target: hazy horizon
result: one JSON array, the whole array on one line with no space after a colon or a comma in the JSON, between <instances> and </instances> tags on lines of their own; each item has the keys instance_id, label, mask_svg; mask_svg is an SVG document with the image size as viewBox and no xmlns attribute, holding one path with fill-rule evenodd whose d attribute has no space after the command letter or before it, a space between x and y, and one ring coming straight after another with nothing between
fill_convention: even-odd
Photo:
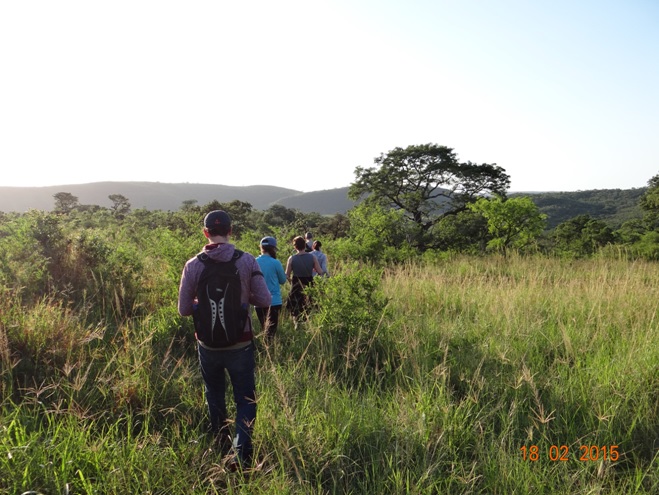
<instances>
[{"instance_id":1,"label":"hazy horizon","mask_svg":"<svg viewBox=\"0 0 659 495\"><path fill-rule=\"evenodd\" d=\"M65 188L68 186L82 186L107 183L115 183L119 184L130 183L160 184L177 185L189 185L212 186L238 188L256 188L260 187L269 188L279 188L283 190L290 190L302 194L339 189L349 188L350 184L343 186L319 189L311 191L304 191L275 185L261 184L255 184L239 186L235 186L227 184L220 184L200 182L174 182L152 181L124 181L102 180L101 181L74 183L46 185L40 186L6 186L0 185L0 189L4 188L23 189L28 189L36 188L40 189L47 188ZM508 193L514 194L525 193L550 193L575 192L597 190L619 190L639 189L647 187L647 183L638 187L620 188L613 187L609 188L589 188L570 191L566 190L518 190L508 189Z\"/></svg>"}]
</instances>

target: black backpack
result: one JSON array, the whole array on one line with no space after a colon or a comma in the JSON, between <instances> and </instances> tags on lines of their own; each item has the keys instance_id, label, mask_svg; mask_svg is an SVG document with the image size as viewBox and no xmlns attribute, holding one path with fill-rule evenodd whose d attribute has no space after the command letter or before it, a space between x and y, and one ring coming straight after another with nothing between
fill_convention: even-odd
<instances>
[{"instance_id":1,"label":"black backpack","mask_svg":"<svg viewBox=\"0 0 659 495\"><path fill-rule=\"evenodd\" d=\"M194 325L197 339L210 347L217 348L230 346L238 342L244 331L248 313L246 305L241 305L241 282L238 270L236 266L236 260L242 256L243 252L236 249L231 260L224 262L213 261L206 253L200 253L197 257L204 265L204 269L200 277L197 288L198 305L193 314Z\"/></svg>"}]
</instances>

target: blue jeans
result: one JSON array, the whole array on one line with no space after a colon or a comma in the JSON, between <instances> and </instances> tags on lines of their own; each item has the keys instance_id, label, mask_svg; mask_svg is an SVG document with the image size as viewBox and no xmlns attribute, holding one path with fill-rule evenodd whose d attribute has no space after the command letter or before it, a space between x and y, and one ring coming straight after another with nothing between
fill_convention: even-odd
<instances>
[{"instance_id":1,"label":"blue jeans","mask_svg":"<svg viewBox=\"0 0 659 495\"><path fill-rule=\"evenodd\" d=\"M198 345L198 351L201 371L205 386L205 393L209 411L212 431L215 435L228 435L228 422L225 398L226 387L225 378L225 369L228 373L231 381L236 408L235 434L233 446L242 464L248 466L251 461L252 449L251 437L256 415L255 378L255 367L254 346L251 344L246 347L235 350L227 350L215 351L206 349Z\"/></svg>"}]
</instances>

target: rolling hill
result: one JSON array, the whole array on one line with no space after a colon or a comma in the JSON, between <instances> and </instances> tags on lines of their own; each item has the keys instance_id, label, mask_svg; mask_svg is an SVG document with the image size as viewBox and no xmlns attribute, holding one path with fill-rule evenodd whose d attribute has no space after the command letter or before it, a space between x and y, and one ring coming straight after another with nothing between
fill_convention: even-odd
<instances>
[{"instance_id":1,"label":"rolling hill","mask_svg":"<svg viewBox=\"0 0 659 495\"><path fill-rule=\"evenodd\" d=\"M51 211L55 205L54 195L60 192L70 193L77 197L80 204L110 207L112 203L108 196L114 194L120 194L127 197L133 209L165 210L174 211L180 209L184 201L195 199L200 206L215 200L222 202L237 200L248 202L257 210L265 210L275 203L305 211L315 211L322 214L332 214L346 211L354 205L347 197L347 188L329 190L307 193L280 187L260 185L242 187L206 184L145 182L100 182L96 183L40 187L0 187L0 212L23 212L33 209Z\"/></svg>"},{"instance_id":2,"label":"rolling hill","mask_svg":"<svg viewBox=\"0 0 659 495\"><path fill-rule=\"evenodd\" d=\"M648 188L636 188L627 190L615 189L590 190L571 192L551 192L522 194L518 193L510 193L509 197L521 196L525 195L530 197L538 207L541 212L547 215L547 228L551 229L564 222L579 215L589 215L604 222L612 228L619 228L622 223L629 220L643 217L643 213L639 205L640 198Z\"/></svg>"},{"instance_id":3,"label":"rolling hill","mask_svg":"<svg viewBox=\"0 0 659 495\"><path fill-rule=\"evenodd\" d=\"M42 187L0 187L0 212L24 212L30 209L50 211L54 208L54 195L59 192L71 193L78 198L80 204L110 207L112 203L108 196L112 194L120 194L127 197L133 209L165 210L174 211L180 209L184 201L195 199L200 206L215 200L222 202L238 200L250 203L255 210L263 211L276 204L307 213L316 212L325 215L345 213L357 203L347 198L348 187L308 192L266 185L243 186L230 186L206 184L145 182L101 182L96 183ZM571 192L549 192L509 193L510 197L529 195L542 212L548 215L548 228L552 228L561 223L578 215L587 214L594 218L600 219L616 229L626 220L643 217L638 203L641 196L647 188L635 188L627 190L591 190Z\"/></svg>"}]
</instances>

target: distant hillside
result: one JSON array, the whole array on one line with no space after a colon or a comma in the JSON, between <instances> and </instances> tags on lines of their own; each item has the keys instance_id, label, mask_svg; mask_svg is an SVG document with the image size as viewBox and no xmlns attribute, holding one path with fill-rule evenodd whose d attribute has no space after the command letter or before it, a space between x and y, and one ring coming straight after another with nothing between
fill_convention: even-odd
<instances>
[{"instance_id":1,"label":"distant hillside","mask_svg":"<svg viewBox=\"0 0 659 495\"><path fill-rule=\"evenodd\" d=\"M215 200L222 202L237 200L248 202L257 210L265 210L275 203L305 212L316 212L322 214L346 213L355 203L347 198L348 187L304 193L296 190L272 186L231 186L187 183L179 184L152 182L100 182L96 183L39 187L0 187L0 212L24 212L30 209L52 211L55 202L54 195L60 192L70 193L77 197L80 204L109 207L113 204L107 196L114 194L120 194L127 197L133 209L142 208L153 210L175 211L180 209L183 202L189 200L196 200L200 206Z\"/></svg>"},{"instance_id":2,"label":"distant hillside","mask_svg":"<svg viewBox=\"0 0 659 495\"><path fill-rule=\"evenodd\" d=\"M0 187L0 211L8 212L12 211L23 212L32 209L51 211L54 206L54 195L59 192L66 192L78 197L79 203L107 207L113 205L108 196L112 194L120 194L127 197L133 209L142 208L153 210L179 210L185 200L196 200L200 206L215 200L226 203L235 200L248 201L255 209L264 210L277 201L301 193L295 190L271 186L251 186L239 187L219 185L183 183L179 184L152 182L100 182L95 183L41 187Z\"/></svg>"},{"instance_id":3,"label":"distant hillside","mask_svg":"<svg viewBox=\"0 0 659 495\"><path fill-rule=\"evenodd\" d=\"M617 228L623 223L631 219L643 217L643 213L639 205L640 198L648 188L635 188L627 190L615 189L578 191L574 192L515 193L511 193L509 197L522 196L529 196L543 213L548 214L548 229L554 228L561 223L577 216L587 214L594 218L601 220L613 228Z\"/></svg>"},{"instance_id":4,"label":"distant hillside","mask_svg":"<svg viewBox=\"0 0 659 495\"><path fill-rule=\"evenodd\" d=\"M316 212L325 215L332 215L338 213L345 213L357 204L357 202L350 200L347 195L349 187L325 190L299 194L278 200L277 203L288 208L295 209L305 212Z\"/></svg>"},{"instance_id":5,"label":"distant hillside","mask_svg":"<svg viewBox=\"0 0 659 495\"><path fill-rule=\"evenodd\" d=\"M257 210L267 210L272 204L278 204L307 213L316 212L325 215L345 213L357 203L347 198L348 187L303 193L295 190L272 186L231 186L187 183L179 184L152 182L101 182L85 184L38 187L0 187L0 212L24 212L30 209L50 211L54 208L54 195L59 192L66 192L78 197L80 204L95 205L110 207L112 203L107 196L118 193L128 198L133 209L165 210L178 211L185 200L196 200L200 206L215 200L222 202L237 200L248 202ZM510 197L521 196L530 196L544 214L548 214L548 228L552 228L561 223L578 215L587 214L604 221L615 229L629 219L642 217L643 213L638 205L641 196L648 188L636 188L628 190L592 190L572 192L549 192L509 193Z\"/></svg>"}]
</instances>

